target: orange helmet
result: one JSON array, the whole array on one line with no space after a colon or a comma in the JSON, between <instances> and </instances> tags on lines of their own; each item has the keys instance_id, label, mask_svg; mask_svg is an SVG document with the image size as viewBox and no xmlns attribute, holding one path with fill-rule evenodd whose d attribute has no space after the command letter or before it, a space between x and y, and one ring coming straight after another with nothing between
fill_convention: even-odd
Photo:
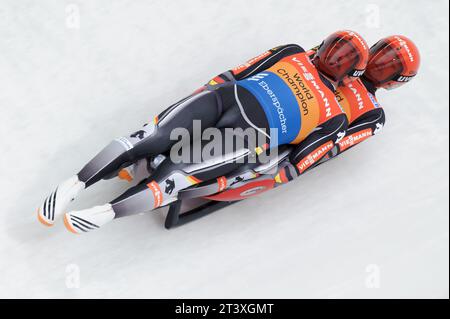
<instances>
[{"instance_id":1,"label":"orange helmet","mask_svg":"<svg viewBox=\"0 0 450 319\"><path fill-rule=\"evenodd\" d=\"M371 47L369 60L364 77L372 83L375 87L379 88L392 89L402 85L408 82L417 74L420 64L420 55L417 47L411 40L404 36L398 35L394 35L382 39Z\"/></svg>"},{"instance_id":2,"label":"orange helmet","mask_svg":"<svg viewBox=\"0 0 450 319\"><path fill-rule=\"evenodd\" d=\"M354 80L363 74L367 64L369 56L369 51L367 43L358 33L348 30L344 30L333 33L325 39L319 47L317 52L312 61L320 72L327 77L338 84L343 83L345 84Z\"/></svg>"}]
</instances>

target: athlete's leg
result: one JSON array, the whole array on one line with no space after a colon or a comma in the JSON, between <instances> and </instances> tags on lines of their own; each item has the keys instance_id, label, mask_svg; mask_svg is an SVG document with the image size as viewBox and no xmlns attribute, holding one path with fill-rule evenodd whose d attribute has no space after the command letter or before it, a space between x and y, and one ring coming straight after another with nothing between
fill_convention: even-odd
<instances>
[{"instance_id":1,"label":"athlete's leg","mask_svg":"<svg viewBox=\"0 0 450 319\"><path fill-rule=\"evenodd\" d=\"M187 98L175 104L159 115L155 120L129 136L115 139L82 168L79 173L59 185L56 189L45 201L38 211L38 217L41 222L49 226L53 224L56 217L63 213L70 201L78 195L80 191L96 182L113 174L123 167L127 166L140 159L150 156L154 156L167 151L176 141L170 140L170 135L173 129L183 127L191 133L193 129L193 120L201 121L202 128L213 126L219 118L222 111L221 99L216 92L206 91Z\"/></svg>"},{"instance_id":2,"label":"athlete's leg","mask_svg":"<svg viewBox=\"0 0 450 319\"><path fill-rule=\"evenodd\" d=\"M127 137L122 137L113 141L88 163L83 168L78 174L80 181L84 182L87 187L101 179L105 176L115 171L122 166L132 163L139 159L149 156L154 156L166 152L176 141L170 139L170 135L173 129L178 128L186 128L191 134L193 129L193 121L197 120L201 121L202 127L205 128L213 126L217 121L221 113L220 100L216 93L206 91L184 100L176 104L158 116L153 123L149 123L139 130Z\"/></svg>"},{"instance_id":3,"label":"athlete's leg","mask_svg":"<svg viewBox=\"0 0 450 319\"><path fill-rule=\"evenodd\" d=\"M260 165L256 161L254 152L247 148L245 142L237 148L227 151L223 140L231 138L240 138L240 135L229 136L234 133L223 130L222 140L212 141L212 143L218 143L216 150L222 149L216 155L200 163L173 163L169 157L160 164L148 179L133 187L117 198L107 204L80 211L75 211L67 213L64 218L66 227L74 233L81 233L95 229L116 218L146 212L171 203L176 200L180 191L203 182L217 179L234 171L244 165L249 164ZM202 144L204 148L207 143L211 147L210 142Z\"/></svg>"},{"instance_id":4,"label":"athlete's leg","mask_svg":"<svg viewBox=\"0 0 450 319\"><path fill-rule=\"evenodd\" d=\"M263 113L258 108L257 102L253 96L243 88L239 88L235 91L235 86L222 86L218 91L222 101L222 109L223 111L219 120L214 126L219 129L230 128L240 128L245 129L250 127L252 128L256 127L265 132L269 132L267 121ZM139 162L124 168L117 172L112 173L109 178L117 176L128 181L135 180L139 181L149 177L150 173L161 161L159 157L165 157L160 155L156 158L149 158L141 159ZM259 134L259 138L257 142L262 145L255 145L255 147L270 143L269 139L260 132L255 130L255 133ZM245 112L237 103L236 95L239 91L239 99L245 101L246 108Z\"/></svg>"}]
</instances>

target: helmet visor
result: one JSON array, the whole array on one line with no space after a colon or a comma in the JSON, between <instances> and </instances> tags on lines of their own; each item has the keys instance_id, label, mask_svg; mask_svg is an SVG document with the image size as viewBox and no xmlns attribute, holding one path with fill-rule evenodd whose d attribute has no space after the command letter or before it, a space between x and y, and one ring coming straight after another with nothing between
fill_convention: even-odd
<instances>
[{"instance_id":1,"label":"helmet visor","mask_svg":"<svg viewBox=\"0 0 450 319\"><path fill-rule=\"evenodd\" d=\"M328 43L324 42L319 50L324 50L321 54L322 58L319 62L321 71L330 78L335 81L340 81L346 77L349 71L354 69L355 65L360 61L359 52L350 41L340 38L336 38Z\"/></svg>"},{"instance_id":2,"label":"helmet visor","mask_svg":"<svg viewBox=\"0 0 450 319\"><path fill-rule=\"evenodd\" d=\"M396 50L387 43L383 41L381 41L376 44L370 49L370 57L365 74L375 85L379 85L391 81L396 80L400 76L403 71L403 58L401 55L397 54Z\"/></svg>"}]
</instances>

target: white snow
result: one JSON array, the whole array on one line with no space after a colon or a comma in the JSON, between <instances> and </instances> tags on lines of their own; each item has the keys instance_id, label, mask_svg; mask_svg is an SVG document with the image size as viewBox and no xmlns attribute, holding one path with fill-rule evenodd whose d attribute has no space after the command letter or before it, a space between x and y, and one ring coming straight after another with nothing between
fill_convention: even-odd
<instances>
[{"instance_id":1,"label":"white snow","mask_svg":"<svg viewBox=\"0 0 450 319\"><path fill-rule=\"evenodd\" d=\"M0 297L17 298L145 297L149 298L184 297L388 298L449 297L449 183L448 0L380 1L267 1L257 0L173 1L117 0L29 1L3 0L0 9L0 177ZM78 171L96 152L113 138L132 131L173 102L191 92L211 77L279 44L298 43L307 48L320 43L329 33L342 28L357 30L372 44L383 36L398 33L413 38L422 52L422 66L419 76L409 84L393 92L380 92L379 99L387 112L387 123L383 132L339 158L330 162L291 184L234 206L178 229L168 231L163 228L164 214L146 214L117 220L98 231L76 237L65 230L61 222L49 230L36 221L36 209L57 184ZM127 188L126 182L100 182L82 195L71 208L84 208L107 202ZM75 11L79 9L79 29L76 23ZM79 289L75 277L79 270Z\"/></svg>"}]
</instances>

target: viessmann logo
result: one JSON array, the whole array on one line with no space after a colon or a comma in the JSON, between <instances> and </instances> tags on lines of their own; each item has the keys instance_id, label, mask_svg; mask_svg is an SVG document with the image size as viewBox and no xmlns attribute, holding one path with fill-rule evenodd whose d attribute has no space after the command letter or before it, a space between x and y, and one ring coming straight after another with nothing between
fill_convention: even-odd
<instances>
[{"instance_id":1,"label":"viessmann logo","mask_svg":"<svg viewBox=\"0 0 450 319\"><path fill-rule=\"evenodd\" d=\"M347 136L339 142L340 151L342 152L343 151L354 145L359 143L372 136L372 130L369 128L353 134Z\"/></svg>"},{"instance_id":2,"label":"viessmann logo","mask_svg":"<svg viewBox=\"0 0 450 319\"><path fill-rule=\"evenodd\" d=\"M247 65L251 65L260 60L266 57L272 53L269 51L267 51L259 55L258 56L251 59L247 62Z\"/></svg>"},{"instance_id":3,"label":"viessmann logo","mask_svg":"<svg viewBox=\"0 0 450 319\"><path fill-rule=\"evenodd\" d=\"M323 157L329 151L333 148L334 143L330 141L322 145L317 148L298 163L296 166L299 172L302 173Z\"/></svg>"},{"instance_id":4,"label":"viessmann logo","mask_svg":"<svg viewBox=\"0 0 450 319\"><path fill-rule=\"evenodd\" d=\"M357 89L356 89L351 82L350 84L349 82L348 87L351 91L355 97L357 101L358 109L360 110L364 109L364 101Z\"/></svg>"},{"instance_id":5,"label":"viessmann logo","mask_svg":"<svg viewBox=\"0 0 450 319\"><path fill-rule=\"evenodd\" d=\"M360 43L363 47L365 49L366 49L366 45L365 42L359 35L352 31L347 30L346 32L351 36L355 37Z\"/></svg>"},{"instance_id":6,"label":"viessmann logo","mask_svg":"<svg viewBox=\"0 0 450 319\"><path fill-rule=\"evenodd\" d=\"M154 209L162 205L163 199L161 190L158 184L154 181L150 182L152 183L147 184L147 187L152 191L154 199Z\"/></svg>"},{"instance_id":7,"label":"viessmann logo","mask_svg":"<svg viewBox=\"0 0 450 319\"><path fill-rule=\"evenodd\" d=\"M399 37L397 36L395 36L395 39L398 40L401 47L405 48L405 49L407 52L409 58L411 62L414 62L414 57L409 47L405 41Z\"/></svg>"},{"instance_id":8,"label":"viessmann logo","mask_svg":"<svg viewBox=\"0 0 450 319\"><path fill-rule=\"evenodd\" d=\"M227 178L224 176L217 178L218 190L218 192L220 192L224 190L227 186Z\"/></svg>"},{"instance_id":9,"label":"viessmann logo","mask_svg":"<svg viewBox=\"0 0 450 319\"><path fill-rule=\"evenodd\" d=\"M238 66L233 69L233 71L241 71L251 66L257 62L270 55L272 53L269 51L267 51L249 60L245 63Z\"/></svg>"}]
</instances>

